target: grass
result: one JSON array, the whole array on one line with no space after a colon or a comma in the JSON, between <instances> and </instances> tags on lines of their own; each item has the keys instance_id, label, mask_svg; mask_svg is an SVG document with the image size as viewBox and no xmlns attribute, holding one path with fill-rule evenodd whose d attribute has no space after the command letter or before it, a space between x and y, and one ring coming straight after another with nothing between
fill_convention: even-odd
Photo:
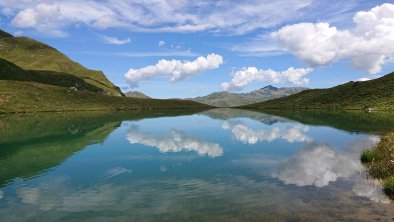
<instances>
[{"instance_id":1,"label":"grass","mask_svg":"<svg viewBox=\"0 0 394 222\"><path fill-rule=\"evenodd\" d=\"M65 87L54 86L32 82L26 82L6 80L0 80L0 113L17 113L36 112L89 111L105 111L128 110L148 110L171 109L207 109L212 107L210 106L198 103L193 101L174 99L165 100L161 99L152 99L132 98L112 96L102 95L86 91L75 91Z\"/></svg>"},{"instance_id":2,"label":"grass","mask_svg":"<svg viewBox=\"0 0 394 222\"><path fill-rule=\"evenodd\" d=\"M294 95L259 103L239 107L239 108L260 109L323 109L338 110L349 109L362 110L367 108L371 108L375 110L394 110L394 73L390 73L380 78L368 81L360 82L349 82L332 88L324 89L314 89L306 90Z\"/></svg>"},{"instance_id":3,"label":"grass","mask_svg":"<svg viewBox=\"0 0 394 222\"><path fill-rule=\"evenodd\" d=\"M24 70L23 69L8 61L0 58L0 80L9 80L24 81L41 83L45 84L66 87L75 87L79 90L85 90L98 93L102 93L103 91L102 89L86 82L80 78L70 74L51 71Z\"/></svg>"},{"instance_id":4,"label":"grass","mask_svg":"<svg viewBox=\"0 0 394 222\"><path fill-rule=\"evenodd\" d=\"M107 79L103 72L88 69L80 64L73 61L56 49L38 41L25 37L15 37L5 32L0 30L0 57L13 63L25 70L33 70L42 71L42 70L61 73L66 73L77 77L84 80L84 81L101 89L106 91L108 94L116 96L122 96L121 90Z\"/></svg>"},{"instance_id":5,"label":"grass","mask_svg":"<svg viewBox=\"0 0 394 222\"><path fill-rule=\"evenodd\" d=\"M390 196L393 197L394 195L394 133L390 133L380 139L381 140L376 146L369 150L364 151L361 156L361 160L366 166L368 170L370 176L377 179L381 179L383 182L384 191Z\"/></svg>"}]
</instances>

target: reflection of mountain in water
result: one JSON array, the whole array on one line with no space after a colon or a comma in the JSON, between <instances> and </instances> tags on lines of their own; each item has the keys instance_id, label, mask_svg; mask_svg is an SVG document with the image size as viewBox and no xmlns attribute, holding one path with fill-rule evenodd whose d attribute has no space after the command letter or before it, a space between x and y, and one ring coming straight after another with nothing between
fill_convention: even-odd
<instances>
[{"instance_id":1,"label":"reflection of mountain in water","mask_svg":"<svg viewBox=\"0 0 394 222\"><path fill-rule=\"evenodd\" d=\"M104 113L99 112L65 113L48 113L17 115L8 115L0 118L0 186L4 185L7 181L16 178L27 178L58 165L75 153L83 149L89 145L103 142L109 133L118 127L122 121L126 119L130 120L153 117L168 116L173 116L198 112L191 110L172 110L148 113L150 112Z\"/></svg>"},{"instance_id":2,"label":"reflection of mountain in water","mask_svg":"<svg viewBox=\"0 0 394 222\"><path fill-rule=\"evenodd\" d=\"M270 142L276 140L281 139L286 141L290 143L297 142L311 142L312 138L304 134L308 131L308 127L298 124L287 125L283 125L277 126L273 125L269 127L260 129L254 129L248 126L244 121L240 120L227 120L222 122L222 129L230 129L233 135L236 140L246 144L256 144L257 142L266 141Z\"/></svg>"},{"instance_id":3,"label":"reflection of mountain in water","mask_svg":"<svg viewBox=\"0 0 394 222\"><path fill-rule=\"evenodd\" d=\"M289 120L285 118L279 117L272 115L266 114L259 112L252 111L239 109L223 108L217 108L219 109L214 109L202 112L199 114L205 115L213 119L217 119L224 120L239 118L248 118L257 121L261 122L267 125L271 125L280 122L289 122Z\"/></svg>"},{"instance_id":4,"label":"reflection of mountain in water","mask_svg":"<svg viewBox=\"0 0 394 222\"><path fill-rule=\"evenodd\" d=\"M215 143L207 142L200 139L189 136L182 132L178 130L171 130L169 134L165 137L161 137L151 134L142 132L137 125L133 125L130 129L127 136L128 141L132 144L142 144L146 146L158 148L161 153L173 152L192 151L196 152L200 155L206 155L210 157L217 157L223 155L223 150L219 144Z\"/></svg>"}]
</instances>

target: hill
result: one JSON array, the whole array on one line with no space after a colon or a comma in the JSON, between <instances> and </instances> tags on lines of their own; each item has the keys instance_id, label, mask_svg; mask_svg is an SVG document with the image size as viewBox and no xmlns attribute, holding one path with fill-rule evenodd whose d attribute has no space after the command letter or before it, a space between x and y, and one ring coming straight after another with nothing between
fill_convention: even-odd
<instances>
[{"instance_id":1,"label":"hill","mask_svg":"<svg viewBox=\"0 0 394 222\"><path fill-rule=\"evenodd\" d=\"M338 109L351 109L360 110L364 109L385 110L394 110L394 73L390 73L380 78L372 80L360 82L361 81L353 81L334 87L326 89L314 89L306 90L296 94L281 98L244 106L240 106L239 108L259 109Z\"/></svg>"},{"instance_id":2,"label":"hill","mask_svg":"<svg viewBox=\"0 0 394 222\"><path fill-rule=\"evenodd\" d=\"M147 99L152 98L140 92L136 91L131 91L123 94L127 97L138 98L145 98Z\"/></svg>"},{"instance_id":3,"label":"hill","mask_svg":"<svg viewBox=\"0 0 394 222\"><path fill-rule=\"evenodd\" d=\"M58 50L38 41L25 37L15 37L1 30L0 31L0 58L4 59L15 64L25 70L48 71L47 74L58 73L73 75L98 88L102 89L103 93L115 96L123 96L119 88L107 79L103 72L88 69L78 63L74 62Z\"/></svg>"},{"instance_id":4,"label":"hill","mask_svg":"<svg viewBox=\"0 0 394 222\"><path fill-rule=\"evenodd\" d=\"M246 105L282 97L298 93L308 88L297 87L277 88L270 85L263 88L247 93L240 93L218 92L212 93L206 96L193 98L189 99L195 101L202 103L220 107L230 107Z\"/></svg>"},{"instance_id":5,"label":"hill","mask_svg":"<svg viewBox=\"0 0 394 222\"><path fill-rule=\"evenodd\" d=\"M6 80L0 80L0 113L42 112L55 111L81 111L118 110L145 110L168 109L206 109L212 107L192 101L173 99L169 100L153 99L131 98L124 97L103 95L87 91L79 91L78 89L55 86L33 82Z\"/></svg>"},{"instance_id":6,"label":"hill","mask_svg":"<svg viewBox=\"0 0 394 222\"><path fill-rule=\"evenodd\" d=\"M6 60L0 58L0 80L9 80L24 81L41 83L51 85L66 87L74 87L79 90L85 90L102 94L103 90L93 85L86 82L82 79L70 74L51 71L25 70Z\"/></svg>"}]
</instances>

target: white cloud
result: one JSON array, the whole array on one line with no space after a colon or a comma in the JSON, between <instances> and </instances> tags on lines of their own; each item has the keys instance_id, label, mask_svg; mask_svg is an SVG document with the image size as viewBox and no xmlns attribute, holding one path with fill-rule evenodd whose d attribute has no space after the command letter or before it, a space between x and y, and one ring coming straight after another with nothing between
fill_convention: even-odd
<instances>
[{"instance_id":1,"label":"white cloud","mask_svg":"<svg viewBox=\"0 0 394 222\"><path fill-rule=\"evenodd\" d=\"M241 121L222 121L222 129L230 129L233 135L236 140L246 144L255 144L261 141L267 141L269 142L280 139L284 140L290 143L297 142L311 142L312 138L304 134L308 131L308 127L300 125L289 126L279 127L273 127L261 129L254 129L249 127Z\"/></svg>"},{"instance_id":2,"label":"white cloud","mask_svg":"<svg viewBox=\"0 0 394 222\"><path fill-rule=\"evenodd\" d=\"M130 38L122 39L121 39L114 37L103 35L102 36L103 40L107 43L109 44L118 45L123 45L131 42Z\"/></svg>"},{"instance_id":3,"label":"white cloud","mask_svg":"<svg viewBox=\"0 0 394 222\"><path fill-rule=\"evenodd\" d=\"M223 155L223 150L218 143L214 143L206 142L199 139L188 136L181 132L173 129L168 137L160 137L143 133L139 130L137 126L132 126L127 136L127 140L132 144L142 144L146 146L155 147L162 153L172 152L193 151L197 152L200 155L206 155L210 157L218 157Z\"/></svg>"},{"instance_id":4,"label":"white cloud","mask_svg":"<svg viewBox=\"0 0 394 222\"><path fill-rule=\"evenodd\" d=\"M275 71L270 69L266 70L257 69L256 67L247 67L242 69L235 72L231 81L229 82L224 82L221 84L222 90L226 91L231 90L241 90L251 83L255 81L260 81L274 83L283 83L302 84L306 84L310 81L304 76L314 71L312 68L295 68L291 67L284 71L280 72Z\"/></svg>"},{"instance_id":5,"label":"white cloud","mask_svg":"<svg viewBox=\"0 0 394 222\"><path fill-rule=\"evenodd\" d=\"M161 40L158 42L158 46L163 46L167 43L165 41Z\"/></svg>"},{"instance_id":6,"label":"white cloud","mask_svg":"<svg viewBox=\"0 0 394 222\"><path fill-rule=\"evenodd\" d=\"M130 69L125 75L128 82L133 88L138 85L139 81L152 78L161 76L170 77L171 82L176 82L182 80L187 77L195 75L205 71L215 69L219 67L223 62L222 56L213 53L208 55L205 57L199 57L193 61L167 60L163 59L158 61L155 65L145 67L138 69Z\"/></svg>"},{"instance_id":7,"label":"white cloud","mask_svg":"<svg viewBox=\"0 0 394 222\"><path fill-rule=\"evenodd\" d=\"M286 26L276 32L272 33L272 37L277 40L283 49L293 54L301 60L313 66L326 66L342 59L349 59L349 62L352 67L374 74L380 72L387 59L394 57L394 4L387 3L380 6L375 7L368 11L361 11L355 14L353 21L356 26L352 29L347 29L341 30L327 23L302 23Z\"/></svg>"},{"instance_id":8,"label":"white cloud","mask_svg":"<svg viewBox=\"0 0 394 222\"><path fill-rule=\"evenodd\" d=\"M0 1L0 8L8 8L8 16L13 16L12 25L21 28L34 28L41 32L52 34L56 33L66 35L65 29L70 26L82 24L94 28L108 28L121 27L135 31L150 32L194 32L208 30L215 32L223 32L231 34L241 34L259 29L272 27L303 15L301 11L312 5L313 0L281 0L273 1L267 0L227 1L198 1L174 0L152 1L107 0L85 1L71 0L67 1L55 0L50 1L39 0L35 1Z\"/></svg>"}]
</instances>

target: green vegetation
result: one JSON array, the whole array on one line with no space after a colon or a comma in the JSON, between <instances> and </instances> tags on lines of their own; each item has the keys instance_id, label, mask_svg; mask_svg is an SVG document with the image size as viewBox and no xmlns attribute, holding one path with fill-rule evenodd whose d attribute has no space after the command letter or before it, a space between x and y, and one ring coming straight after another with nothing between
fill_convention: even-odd
<instances>
[{"instance_id":1,"label":"green vegetation","mask_svg":"<svg viewBox=\"0 0 394 222\"><path fill-rule=\"evenodd\" d=\"M0 58L0 80L11 80L32 82L43 83L43 84L59 86L66 87L74 87L79 90L85 90L98 93L101 93L103 90L82 80L82 79L70 74L51 71L38 71L36 70L32 71L28 71L24 70L12 63L6 60Z\"/></svg>"},{"instance_id":2,"label":"green vegetation","mask_svg":"<svg viewBox=\"0 0 394 222\"><path fill-rule=\"evenodd\" d=\"M101 89L108 95L119 96L123 96L119 88L112 84L101 71L96 71L88 69L73 61L57 50L47 45L32 39L25 37L15 37L5 32L0 30L0 57L15 64L25 70L47 71L46 74L55 74L59 73L72 75L81 79L87 83Z\"/></svg>"},{"instance_id":3,"label":"green vegetation","mask_svg":"<svg viewBox=\"0 0 394 222\"><path fill-rule=\"evenodd\" d=\"M279 98L297 93L307 89L308 88L296 87L289 87L277 88L269 85L263 88L247 93L240 93L218 92L212 93L206 96L191 98L189 99L191 100L202 103L219 107L231 107L238 106L260 102L265 101L272 99Z\"/></svg>"},{"instance_id":4,"label":"green vegetation","mask_svg":"<svg viewBox=\"0 0 394 222\"><path fill-rule=\"evenodd\" d=\"M136 91L131 91L124 94L126 97L141 98L145 98L147 99L152 98L140 92Z\"/></svg>"},{"instance_id":5,"label":"green vegetation","mask_svg":"<svg viewBox=\"0 0 394 222\"><path fill-rule=\"evenodd\" d=\"M377 79L361 82L351 82L331 88L325 89L314 89L306 90L293 95L260 103L238 107L240 108L259 109L330 109L334 110L353 109L361 110L363 109L384 110L394 110L394 73L389 74Z\"/></svg>"},{"instance_id":6,"label":"green vegetation","mask_svg":"<svg viewBox=\"0 0 394 222\"><path fill-rule=\"evenodd\" d=\"M0 116L0 187L4 186L7 182L15 178L28 178L47 170L60 164L75 153L80 151L89 145L103 142L110 133L119 126L123 120L135 120L145 118L149 118L166 116L187 115L201 111L188 109L189 110L162 110L158 111L128 112L78 112L56 113L38 113L7 115Z\"/></svg>"},{"instance_id":7,"label":"green vegetation","mask_svg":"<svg viewBox=\"0 0 394 222\"><path fill-rule=\"evenodd\" d=\"M211 108L210 106L201 104L193 101L173 99L169 100L131 98L102 95L86 91L77 91L68 88L48 85L32 82L27 82L4 80L0 80L0 113L42 112L55 111L86 111L115 110L129 110L180 109L204 109Z\"/></svg>"},{"instance_id":8,"label":"green vegetation","mask_svg":"<svg viewBox=\"0 0 394 222\"><path fill-rule=\"evenodd\" d=\"M294 110L266 109L264 110L254 110L264 113L282 117L306 124L310 125L329 126L350 132L356 132L371 133L381 135L394 131L394 112L378 111L370 113L367 113L361 110L344 110L338 111L314 110Z\"/></svg>"},{"instance_id":9,"label":"green vegetation","mask_svg":"<svg viewBox=\"0 0 394 222\"><path fill-rule=\"evenodd\" d=\"M390 133L383 137L382 137L380 142L376 146L369 150L364 151L361 157L361 161L366 164L369 174L371 177L383 180L383 185L385 192L389 195L393 197L394 193L394 133Z\"/></svg>"}]
</instances>

